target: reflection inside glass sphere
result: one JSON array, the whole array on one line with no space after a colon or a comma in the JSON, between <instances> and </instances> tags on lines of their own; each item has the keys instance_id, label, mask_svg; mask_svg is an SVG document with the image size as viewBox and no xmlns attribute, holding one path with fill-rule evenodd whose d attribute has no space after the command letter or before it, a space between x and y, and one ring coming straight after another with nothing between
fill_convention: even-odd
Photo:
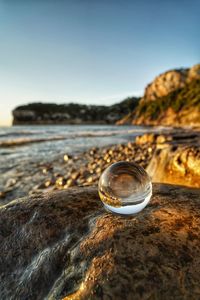
<instances>
[{"instance_id":1,"label":"reflection inside glass sphere","mask_svg":"<svg viewBox=\"0 0 200 300\"><path fill-rule=\"evenodd\" d=\"M150 178L146 171L140 166L135 163L123 161L120 161L109 166L102 174L99 180L99 192L100 198L104 204L105 208L112 212L127 215L134 214L139 212L147 205L150 200L152 193L152 186Z\"/></svg>"}]
</instances>

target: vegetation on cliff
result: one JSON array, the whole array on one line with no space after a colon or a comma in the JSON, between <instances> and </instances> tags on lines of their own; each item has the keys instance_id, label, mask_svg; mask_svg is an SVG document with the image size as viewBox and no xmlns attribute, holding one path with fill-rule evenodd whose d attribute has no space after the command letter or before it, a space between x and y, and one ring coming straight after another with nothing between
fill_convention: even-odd
<instances>
[{"instance_id":1,"label":"vegetation on cliff","mask_svg":"<svg viewBox=\"0 0 200 300\"><path fill-rule=\"evenodd\" d=\"M44 103L32 103L25 105L20 106L13 110L13 124L66 124L75 124L94 123L105 124L114 123L121 118L126 114L130 112L137 106L139 99L140 98L130 97L119 103L110 106L84 105L72 103L66 104Z\"/></svg>"},{"instance_id":2,"label":"vegetation on cliff","mask_svg":"<svg viewBox=\"0 0 200 300\"><path fill-rule=\"evenodd\" d=\"M183 110L189 109L192 107L199 110L200 112L200 80L194 80L183 88L176 90L165 96L158 98L155 100L150 102L146 101L141 101L141 102L138 106L135 111L135 117L138 118L143 117L141 118L146 118L149 120L155 120L159 118L161 116L170 108L176 113L180 113L182 109Z\"/></svg>"},{"instance_id":3,"label":"vegetation on cliff","mask_svg":"<svg viewBox=\"0 0 200 300\"><path fill-rule=\"evenodd\" d=\"M170 70L159 75L145 88L144 95L141 99L138 106L130 113L125 116L119 121L116 123L121 124L131 124L162 125L168 125L183 126L185 125L200 126L200 64L196 64L190 68L185 68Z\"/></svg>"}]
</instances>

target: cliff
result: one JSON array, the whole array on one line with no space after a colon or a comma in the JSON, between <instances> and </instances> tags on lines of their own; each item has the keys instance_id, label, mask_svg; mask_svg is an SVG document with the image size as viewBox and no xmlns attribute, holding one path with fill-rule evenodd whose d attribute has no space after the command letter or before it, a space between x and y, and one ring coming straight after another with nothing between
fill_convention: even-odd
<instances>
[{"instance_id":1,"label":"cliff","mask_svg":"<svg viewBox=\"0 0 200 300\"><path fill-rule=\"evenodd\" d=\"M200 125L200 64L188 69L172 70L164 73L157 77L156 77L154 81L146 87L143 98L140 101L137 107L118 122L118 124L128 124L165 125L174 125L178 126L185 125Z\"/></svg>"},{"instance_id":2,"label":"cliff","mask_svg":"<svg viewBox=\"0 0 200 300\"><path fill-rule=\"evenodd\" d=\"M167 71L160 75L155 78L152 83L149 84L145 89L143 100L144 101L153 101L165 96L171 93L172 92L182 88L188 83L193 82L191 81L200 79L200 64L196 64L198 65L195 65L189 69L183 69L185 68L180 69Z\"/></svg>"},{"instance_id":3,"label":"cliff","mask_svg":"<svg viewBox=\"0 0 200 300\"><path fill-rule=\"evenodd\" d=\"M104 106L84 105L76 104L72 103L59 105L51 103L33 103L17 107L13 111L13 125L36 124L113 124L135 108L138 103L139 98L131 97L133 98L128 98L121 102L110 106Z\"/></svg>"}]
</instances>

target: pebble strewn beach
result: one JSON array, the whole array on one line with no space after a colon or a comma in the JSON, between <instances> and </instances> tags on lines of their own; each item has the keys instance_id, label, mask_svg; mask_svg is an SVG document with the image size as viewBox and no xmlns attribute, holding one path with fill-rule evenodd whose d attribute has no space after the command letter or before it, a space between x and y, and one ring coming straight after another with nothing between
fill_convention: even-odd
<instances>
[{"instance_id":1,"label":"pebble strewn beach","mask_svg":"<svg viewBox=\"0 0 200 300\"><path fill-rule=\"evenodd\" d=\"M92 148L88 151L76 157L71 157L66 154L63 158L66 164L67 172L63 169L61 174L50 173L52 176L45 181L42 186L46 187L53 184L56 189L67 188L71 186L78 185L84 186L87 185L91 185L97 182L103 170L111 164L115 162L123 160L130 161L134 161L140 164L145 168L148 164L152 154L153 148L145 146L141 147L132 142L126 144L122 144L114 146L101 149L97 148ZM44 168L43 171L48 174L48 170Z\"/></svg>"},{"instance_id":2,"label":"pebble strewn beach","mask_svg":"<svg viewBox=\"0 0 200 300\"><path fill-rule=\"evenodd\" d=\"M156 145L151 146L147 144L142 146L138 145L134 142L127 142L129 143L110 146L101 148L93 147L87 151L77 155L70 155L66 153L58 159L54 160L49 163L32 163L32 166L28 165L21 173L16 172L16 175L9 178L5 186L4 190L1 191L0 196L1 202L2 204L16 198L29 194L33 194L51 190L66 189L73 186L87 186L97 184L99 178L104 169L111 164L117 161L123 160L136 162L146 168L152 156L155 146Z\"/></svg>"}]
</instances>

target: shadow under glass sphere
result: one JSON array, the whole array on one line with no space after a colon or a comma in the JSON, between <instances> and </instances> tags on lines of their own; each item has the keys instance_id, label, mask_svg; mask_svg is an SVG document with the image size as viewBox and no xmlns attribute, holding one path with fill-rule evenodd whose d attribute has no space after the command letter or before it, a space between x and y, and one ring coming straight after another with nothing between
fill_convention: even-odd
<instances>
[{"instance_id":1,"label":"shadow under glass sphere","mask_svg":"<svg viewBox=\"0 0 200 300\"><path fill-rule=\"evenodd\" d=\"M98 190L100 198L104 205L106 209L112 212L126 215L135 214L139 212L147 205L150 200L152 193L152 186L150 178L146 171L140 166L135 163L123 161L120 161L109 166L102 174L99 180Z\"/></svg>"}]
</instances>

